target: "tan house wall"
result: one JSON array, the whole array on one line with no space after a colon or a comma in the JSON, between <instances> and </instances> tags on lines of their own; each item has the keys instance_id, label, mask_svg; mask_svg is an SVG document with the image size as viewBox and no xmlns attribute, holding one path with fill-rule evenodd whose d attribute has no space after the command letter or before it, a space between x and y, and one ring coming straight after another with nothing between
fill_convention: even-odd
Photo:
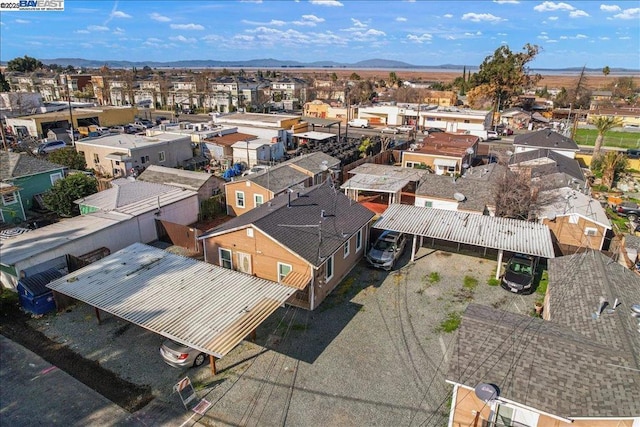
<instances>
[{"instance_id":1,"label":"tan house wall","mask_svg":"<svg viewBox=\"0 0 640 427\"><path fill-rule=\"evenodd\" d=\"M248 180L244 181L232 182L225 184L225 195L227 206L227 214L231 216L238 216L247 212L256 207L254 195L263 195L263 203L266 203L274 197L273 193L263 187ZM244 198L245 202L244 207L237 206L236 191L240 191L244 193Z\"/></svg>"},{"instance_id":2,"label":"tan house wall","mask_svg":"<svg viewBox=\"0 0 640 427\"><path fill-rule=\"evenodd\" d=\"M543 220L543 224L547 225L550 229L554 237L563 250L582 247L591 249L600 250L606 230L605 228L582 217L578 217L578 223L572 225L569 221L571 216L558 216L553 222L547 219ZM597 230L594 236L588 236L584 234L587 227L594 228Z\"/></svg>"},{"instance_id":3,"label":"tan house wall","mask_svg":"<svg viewBox=\"0 0 640 427\"><path fill-rule=\"evenodd\" d=\"M435 166L434 163L435 159L441 159L456 160L456 170L459 171L461 170L461 164L462 160L459 158L448 156L441 156L419 153L408 151L404 151L402 155L402 167L406 167L407 162L422 163L432 168L432 170L435 170Z\"/></svg>"}]
</instances>

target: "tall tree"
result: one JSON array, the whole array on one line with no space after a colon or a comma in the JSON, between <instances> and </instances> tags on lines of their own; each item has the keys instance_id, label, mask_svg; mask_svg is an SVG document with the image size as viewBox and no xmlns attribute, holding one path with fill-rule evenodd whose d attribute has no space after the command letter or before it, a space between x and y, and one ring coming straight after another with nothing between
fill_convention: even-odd
<instances>
[{"instance_id":1,"label":"tall tree","mask_svg":"<svg viewBox=\"0 0 640 427\"><path fill-rule=\"evenodd\" d=\"M86 169L86 162L84 156L79 153L73 148L70 147L59 150L52 151L48 156L48 160L56 164L62 165L72 170L78 170L82 171Z\"/></svg>"},{"instance_id":2,"label":"tall tree","mask_svg":"<svg viewBox=\"0 0 640 427\"><path fill-rule=\"evenodd\" d=\"M28 72L32 72L38 69L43 67L43 63L35 58L33 58L26 55L22 58L18 57L8 61L7 66L7 71Z\"/></svg>"},{"instance_id":3,"label":"tall tree","mask_svg":"<svg viewBox=\"0 0 640 427\"><path fill-rule=\"evenodd\" d=\"M84 174L72 174L65 178L59 180L52 186L50 190L43 195L43 200L46 207L51 210L62 216L76 216L80 214L79 207L73 201L97 192L97 180L93 177L88 176Z\"/></svg>"},{"instance_id":4,"label":"tall tree","mask_svg":"<svg viewBox=\"0 0 640 427\"><path fill-rule=\"evenodd\" d=\"M485 93L491 97L496 110L501 110L503 106L508 107L512 105L514 96L520 94L526 89L535 85L543 77L538 74L530 74L528 64L538 55L540 48L536 45L526 44L521 53L513 53L508 46L502 46L497 49L492 56L487 56L477 71L471 78L477 92Z\"/></svg>"},{"instance_id":5,"label":"tall tree","mask_svg":"<svg viewBox=\"0 0 640 427\"><path fill-rule=\"evenodd\" d=\"M595 126L598 132L595 142L593 153L594 157L599 155L602 146L604 141L604 137L606 133L612 129L612 128L622 126L622 121L619 117L605 116L598 116L591 120L591 124Z\"/></svg>"},{"instance_id":6,"label":"tall tree","mask_svg":"<svg viewBox=\"0 0 640 427\"><path fill-rule=\"evenodd\" d=\"M606 78L610 73L611 71L609 66L605 66L602 70L602 72Z\"/></svg>"}]
</instances>

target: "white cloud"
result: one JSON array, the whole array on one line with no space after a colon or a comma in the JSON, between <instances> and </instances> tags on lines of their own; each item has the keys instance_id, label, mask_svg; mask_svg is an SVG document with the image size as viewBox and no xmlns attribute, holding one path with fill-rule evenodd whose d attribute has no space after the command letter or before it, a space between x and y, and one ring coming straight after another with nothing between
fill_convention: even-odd
<instances>
[{"instance_id":1,"label":"white cloud","mask_svg":"<svg viewBox=\"0 0 640 427\"><path fill-rule=\"evenodd\" d=\"M611 5L601 4L600 6L600 10L607 12L617 12L622 10L619 6L615 5Z\"/></svg>"},{"instance_id":2,"label":"white cloud","mask_svg":"<svg viewBox=\"0 0 640 427\"><path fill-rule=\"evenodd\" d=\"M111 17L114 18L132 18L132 16L126 13L121 11L116 10L111 13Z\"/></svg>"},{"instance_id":3,"label":"white cloud","mask_svg":"<svg viewBox=\"0 0 640 427\"><path fill-rule=\"evenodd\" d=\"M333 7L340 7L345 6L340 2L336 0L310 0L310 3L314 5L326 6Z\"/></svg>"},{"instance_id":4,"label":"white cloud","mask_svg":"<svg viewBox=\"0 0 640 427\"><path fill-rule=\"evenodd\" d=\"M620 39L618 40L629 40L632 38L628 36L622 36L618 38Z\"/></svg>"},{"instance_id":5,"label":"white cloud","mask_svg":"<svg viewBox=\"0 0 640 427\"><path fill-rule=\"evenodd\" d=\"M610 40L610 37L604 36L600 36L599 39L600 40L606 41Z\"/></svg>"},{"instance_id":6,"label":"white cloud","mask_svg":"<svg viewBox=\"0 0 640 427\"><path fill-rule=\"evenodd\" d=\"M240 0L241 3L252 3L259 4L263 2L263 0Z\"/></svg>"},{"instance_id":7,"label":"white cloud","mask_svg":"<svg viewBox=\"0 0 640 427\"><path fill-rule=\"evenodd\" d=\"M223 40L223 37L220 36L215 34L211 34L201 38L201 40L205 41L206 42L218 42Z\"/></svg>"},{"instance_id":8,"label":"white cloud","mask_svg":"<svg viewBox=\"0 0 640 427\"><path fill-rule=\"evenodd\" d=\"M244 42L249 42L254 41L255 37L254 36L246 35L236 35L234 38L234 40Z\"/></svg>"},{"instance_id":9,"label":"white cloud","mask_svg":"<svg viewBox=\"0 0 640 427\"><path fill-rule=\"evenodd\" d=\"M494 23L503 21L503 19L491 14L466 13L462 16L462 20L467 20L473 22L492 22Z\"/></svg>"},{"instance_id":10,"label":"white cloud","mask_svg":"<svg viewBox=\"0 0 640 427\"><path fill-rule=\"evenodd\" d=\"M92 31L101 32L105 32L110 30L109 27L105 26L95 25L91 25L87 27L87 30Z\"/></svg>"},{"instance_id":11,"label":"white cloud","mask_svg":"<svg viewBox=\"0 0 640 427\"><path fill-rule=\"evenodd\" d=\"M556 21L560 18L556 16L551 16L547 18L548 20L552 21Z\"/></svg>"},{"instance_id":12,"label":"white cloud","mask_svg":"<svg viewBox=\"0 0 640 427\"><path fill-rule=\"evenodd\" d=\"M397 17L395 20L395 21L400 22L406 22L407 20L407 18L401 17Z\"/></svg>"},{"instance_id":13,"label":"white cloud","mask_svg":"<svg viewBox=\"0 0 640 427\"><path fill-rule=\"evenodd\" d=\"M245 24L251 25L262 26L270 26L268 25L275 26L282 26L286 25L286 21L276 20L272 20L269 22L260 22L256 21L242 20L241 22Z\"/></svg>"},{"instance_id":14,"label":"white cloud","mask_svg":"<svg viewBox=\"0 0 640 427\"><path fill-rule=\"evenodd\" d=\"M549 1L546 1L541 4L534 7L533 10L540 12L547 12L561 10L568 11L572 11L576 9L572 6L564 2L557 3Z\"/></svg>"},{"instance_id":15,"label":"white cloud","mask_svg":"<svg viewBox=\"0 0 640 427\"><path fill-rule=\"evenodd\" d=\"M518 4L521 2L518 0L493 0L494 3L501 4Z\"/></svg>"},{"instance_id":16,"label":"white cloud","mask_svg":"<svg viewBox=\"0 0 640 427\"><path fill-rule=\"evenodd\" d=\"M498 36L505 37L509 34L506 33L497 33Z\"/></svg>"},{"instance_id":17,"label":"white cloud","mask_svg":"<svg viewBox=\"0 0 640 427\"><path fill-rule=\"evenodd\" d=\"M575 38L578 39L588 39L589 37L587 35L581 34L577 34Z\"/></svg>"},{"instance_id":18,"label":"white cloud","mask_svg":"<svg viewBox=\"0 0 640 427\"><path fill-rule=\"evenodd\" d=\"M90 34L90 31L86 30L76 30L75 33L80 34Z\"/></svg>"},{"instance_id":19,"label":"white cloud","mask_svg":"<svg viewBox=\"0 0 640 427\"><path fill-rule=\"evenodd\" d=\"M362 28L366 28L367 26L367 24L365 24L358 20L353 18L351 18L352 24L353 22L354 27Z\"/></svg>"},{"instance_id":20,"label":"white cloud","mask_svg":"<svg viewBox=\"0 0 640 427\"><path fill-rule=\"evenodd\" d=\"M613 17L617 19L629 20L630 19L636 19L636 20L640 18L640 8L632 8L628 9L625 9L622 13L614 15Z\"/></svg>"},{"instance_id":21,"label":"white cloud","mask_svg":"<svg viewBox=\"0 0 640 427\"><path fill-rule=\"evenodd\" d=\"M169 37L170 40L185 43L195 43L197 40L194 38L189 38L183 36L183 35L179 35L175 37Z\"/></svg>"},{"instance_id":22,"label":"white cloud","mask_svg":"<svg viewBox=\"0 0 640 427\"><path fill-rule=\"evenodd\" d=\"M162 40L157 38L147 38L146 40L147 42L158 43L162 42Z\"/></svg>"},{"instance_id":23,"label":"white cloud","mask_svg":"<svg viewBox=\"0 0 640 427\"><path fill-rule=\"evenodd\" d=\"M543 40L547 40L550 38L546 35L542 34L540 35L536 38Z\"/></svg>"},{"instance_id":24,"label":"white cloud","mask_svg":"<svg viewBox=\"0 0 640 427\"><path fill-rule=\"evenodd\" d=\"M170 28L172 29L185 30L204 30L204 26L203 26L199 24L190 23L188 24L170 24Z\"/></svg>"},{"instance_id":25,"label":"white cloud","mask_svg":"<svg viewBox=\"0 0 640 427\"><path fill-rule=\"evenodd\" d=\"M22 19L15 19L15 21L13 22L20 24L27 24L31 23L31 21Z\"/></svg>"},{"instance_id":26,"label":"white cloud","mask_svg":"<svg viewBox=\"0 0 640 427\"><path fill-rule=\"evenodd\" d=\"M478 31L474 33L470 32L465 32L464 35L466 37L475 37L480 36L483 34L479 31Z\"/></svg>"},{"instance_id":27,"label":"white cloud","mask_svg":"<svg viewBox=\"0 0 640 427\"><path fill-rule=\"evenodd\" d=\"M582 10L574 10L569 13L569 17L574 18L587 17L591 16L588 13Z\"/></svg>"},{"instance_id":28,"label":"white cloud","mask_svg":"<svg viewBox=\"0 0 640 427\"><path fill-rule=\"evenodd\" d=\"M113 32L114 34L119 35L124 34L125 32L125 30L119 27L116 27Z\"/></svg>"},{"instance_id":29,"label":"white cloud","mask_svg":"<svg viewBox=\"0 0 640 427\"><path fill-rule=\"evenodd\" d=\"M407 35L407 39L414 42L422 44L423 43L427 42L431 42L433 37L431 34L425 33L426 34L417 35L411 34Z\"/></svg>"},{"instance_id":30,"label":"white cloud","mask_svg":"<svg viewBox=\"0 0 640 427\"><path fill-rule=\"evenodd\" d=\"M43 43L38 41L28 41L27 44L36 46L40 46L44 44Z\"/></svg>"},{"instance_id":31,"label":"white cloud","mask_svg":"<svg viewBox=\"0 0 640 427\"><path fill-rule=\"evenodd\" d=\"M445 18L449 18L447 19L453 18L454 15L450 14L446 14L442 16Z\"/></svg>"},{"instance_id":32,"label":"white cloud","mask_svg":"<svg viewBox=\"0 0 640 427\"><path fill-rule=\"evenodd\" d=\"M324 18L320 18L314 15L308 14L309 15L304 15L303 14L302 19L318 23L324 22L325 20Z\"/></svg>"},{"instance_id":33,"label":"white cloud","mask_svg":"<svg viewBox=\"0 0 640 427\"><path fill-rule=\"evenodd\" d=\"M172 19L168 17L155 12L149 15L150 19L154 20L158 22L170 22L171 20Z\"/></svg>"},{"instance_id":34,"label":"white cloud","mask_svg":"<svg viewBox=\"0 0 640 427\"><path fill-rule=\"evenodd\" d=\"M291 23L294 25L315 27L318 23L322 23L326 20L324 18L320 18L314 15L302 15L301 20L292 21Z\"/></svg>"}]
</instances>

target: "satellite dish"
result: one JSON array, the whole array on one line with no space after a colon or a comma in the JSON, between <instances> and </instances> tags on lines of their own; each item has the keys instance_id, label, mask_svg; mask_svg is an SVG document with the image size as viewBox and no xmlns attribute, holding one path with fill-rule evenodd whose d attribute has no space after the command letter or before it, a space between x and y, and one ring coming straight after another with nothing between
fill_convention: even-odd
<instances>
[{"instance_id":1,"label":"satellite dish","mask_svg":"<svg viewBox=\"0 0 640 427\"><path fill-rule=\"evenodd\" d=\"M463 194L458 192L455 192L453 196L455 200L457 200L459 202L463 202L466 198L467 197Z\"/></svg>"},{"instance_id":2,"label":"satellite dish","mask_svg":"<svg viewBox=\"0 0 640 427\"><path fill-rule=\"evenodd\" d=\"M475 393L478 398L485 402L488 402L497 398L500 392L498 387L495 384L481 383L475 387Z\"/></svg>"},{"instance_id":3,"label":"satellite dish","mask_svg":"<svg viewBox=\"0 0 640 427\"><path fill-rule=\"evenodd\" d=\"M326 171L328 170L328 164L327 160L324 160L322 161L320 166L321 170Z\"/></svg>"},{"instance_id":4,"label":"satellite dish","mask_svg":"<svg viewBox=\"0 0 640 427\"><path fill-rule=\"evenodd\" d=\"M417 145L413 143L411 145L410 143L410 148L411 150L415 150L417 147Z\"/></svg>"},{"instance_id":5,"label":"satellite dish","mask_svg":"<svg viewBox=\"0 0 640 427\"><path fill-rule=\"evenodd\" d=\"M552 213L554 212L547 214L547 219L551 221L554 221L556 218L556 213Z\"/></svg>"},{"instance_id":6,"label":"satellite dish","mask_svg":"<svg viewBox=\"0 0 640 427\"><path fill-rule=\"evenodd\" d=\"M474 149L470 147L466 149L466 153L469 154L469 155L474 154Z\"/></svg>"},{"instance_id":7,"label":"satellite dish","mask_svg":"<svg viewBox=\"0 0 640 427\"><path fill-rule=\"evenodd\" d=\"M508 156L512 156L513 154L513 152L509 150L508 150L504 153Z\"/></svg>"}]
</instances>

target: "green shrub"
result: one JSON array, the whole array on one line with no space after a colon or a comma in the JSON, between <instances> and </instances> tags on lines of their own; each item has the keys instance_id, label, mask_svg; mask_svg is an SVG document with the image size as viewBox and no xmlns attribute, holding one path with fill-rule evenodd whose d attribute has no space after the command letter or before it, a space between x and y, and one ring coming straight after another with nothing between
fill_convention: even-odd
<instances>
[{"instance_id":1,"label":"green shrub","mask_svg":"<svg viewBox=\"0 0 640 427\"><path fill-rule=\"evenodd\" d=\"M471 290L475 289L478 284L478 280L476 278L469 276L465 276L464 279L463 283L463 287L466 289Z\"/></svg>"},{"instance_id":2,"label":"green shrub","mask_svg":"<svg viewBox=\"0 0 640 427\"><path fill-rule=\"evenodd\" d=\"M448 333L452 332L458 329L461 321L461 314L457 312L449 312L447 317L439 326L438 331Z\"/></svg>"},{"instance_id":3,"label":"green shrub","mask_svg":"<svg viewBox=\"0 0 640 427\"><path fill-rule=\"evenodd\" d=\"M433 284L439 282L441 278L439 273L437 272L431 272L429 275L429 282Z\"/></svg>"},{"instance_id":4,"label":"green shrub","mask_svg":"<svg viewBox=\"0 0 640 427\"><path fill-rule=\"evenodd\" d=\"M488 278L487 284L490 286L496 286L500 285L500 279L495 279L497 278L493 277L489 279Z\"/></svg>"}]
</instances>

